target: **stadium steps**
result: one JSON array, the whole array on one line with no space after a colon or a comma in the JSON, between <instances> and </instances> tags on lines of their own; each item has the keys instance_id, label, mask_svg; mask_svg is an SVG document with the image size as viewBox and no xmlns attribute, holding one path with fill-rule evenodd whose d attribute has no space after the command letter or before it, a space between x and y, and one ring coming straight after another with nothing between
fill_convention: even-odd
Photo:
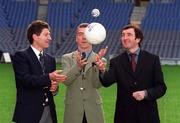
<instances>
[{"instance_id":1,"label":"stadium steps","mask_svg":"<svg viewBox=\"0 0 180 123\"><path fill-rule=\"evenodd\" d=\"M141 22L141 21L145 15L146 11L146 6L139 6L141 7L137 6L139 7L134 7L133 12L131 16L131 20L130 18L131 22L131 23L140 24Z\"/></svg>"},{"instance_id":2,"label":"stadium steps","mask_svg":"<svg viewBox=\"0 0 180 123\"><path fill-rule=\"evenodd\" d=\"M37 19L45 20L47 15L48 5L48 0L39 0L39 4L38 8Z\"/></svg>"}]
</instances>

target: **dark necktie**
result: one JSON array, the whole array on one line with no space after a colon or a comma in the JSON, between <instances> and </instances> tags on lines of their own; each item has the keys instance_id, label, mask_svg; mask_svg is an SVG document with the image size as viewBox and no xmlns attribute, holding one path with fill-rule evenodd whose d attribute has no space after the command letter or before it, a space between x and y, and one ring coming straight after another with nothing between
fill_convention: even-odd
<instances>
[{"instance_id":1,"label":"dark necktie","mask_svg":"<svg viewBox=\"0 0 180 123\"><path fill-rule=\"evenodd\" d=\"M85 59L86 57L86 53L84 52L82 52L81 56L81 60ZM84 73L85 67L85 65L82 70Z\"/></svg>"},{"instance_id":2,"label":"dark necktie","mask_svg":"<svg viewBox=\"0 0 180 123\"><path fill-rule=\"evenodd\" d=\"M133 72L135 72L136 66L136 59L135 61L136 54L130 54L131 58L131 65Z\"/></svg>"},{"instance_id":3,"label":"dark necktie","mask_svg":"<svg viewBox=\"0 0 180 123\"><path fill-rule=\"evenodd\" d=\"M41 65L42 71L44 76L45 74L45 63L44 65L45 61L44 56L42 52L40 52L39 55L39 60ZM47 94L48 88L49 87L45 87L43 88L45 93L44 92L45 100L43 104L44 107L47 106L49 101L48 100Z\"/></svg>"},{"instance_id":4,"label":"dark necktie","mask_svg":"<svg viewBox=\"0 0 180 123\"><path fill-rule=\"evenodd\" d=\"M39 57L39 59L43 73L44 74L45 74L45 70L44 59L44 54L43 56L42 52L40 52Z\"/></svg>"}]
</instances>

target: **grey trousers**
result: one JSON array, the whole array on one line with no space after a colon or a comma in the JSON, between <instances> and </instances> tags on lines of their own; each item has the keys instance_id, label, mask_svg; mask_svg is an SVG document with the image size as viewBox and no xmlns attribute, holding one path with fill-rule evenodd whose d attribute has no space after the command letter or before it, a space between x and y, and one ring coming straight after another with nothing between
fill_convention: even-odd
<instances>
[{"instance_id":1,"label":"grey trousers","mask_svg":"<svg viewBox=\"0 0 180 123\"><path fill-rule=\"evenodd\" d=\"M49 106L45 106L44 109L41 119L39 123L53 123L52 120L52 119Z\"/></svg>"}]
</instances>

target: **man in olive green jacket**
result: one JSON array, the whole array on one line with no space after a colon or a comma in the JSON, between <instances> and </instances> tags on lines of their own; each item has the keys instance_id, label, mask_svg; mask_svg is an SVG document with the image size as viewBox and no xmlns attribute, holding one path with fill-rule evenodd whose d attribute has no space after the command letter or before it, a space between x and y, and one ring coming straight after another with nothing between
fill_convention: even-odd
<instances>
[{"instance_id":1,"label":"man in olive green jacket","mask_svg":"<svg viewBox=\"0 0 180 123\"><path fill-rule=\"evenodd\" d=\"M85 29L88 25L87 23L83 23L78 26L76 33L76 42L78 47L77 51L63 55L62 58L62 65L63 73L67 75L67 79L64 83L67 87L66 91L65 102L64 123L102 123L106 122L104 120L102 104L102 100L98 90L101 86L101 84L99 78L99 71L95 63L98 55L92 51L92 45L88 43L85 37L84 38L84 33Z\"/></svg>"}]
</instances>

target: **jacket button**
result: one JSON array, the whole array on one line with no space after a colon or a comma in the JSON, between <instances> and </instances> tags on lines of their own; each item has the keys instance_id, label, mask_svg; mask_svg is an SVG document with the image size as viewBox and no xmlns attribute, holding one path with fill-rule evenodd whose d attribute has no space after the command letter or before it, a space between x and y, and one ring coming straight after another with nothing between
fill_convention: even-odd
<instances>
[{"instance_id":1,"label":"jacket button","mask_svg":"<svg viewBox=\"0 0 180 123\"><path fill-rule=\"evenodd\" d=\"M47 97L45 101L48 102L48 98Z\"/></svg>"},{"instance_id":2,"label":"jacket button","mask_svg":"<svg viewBox=\"0 0 180 123\"><path fill-rule=\"evenodd\" d=\"M45 106L45 103L43 103L43 106Z\"/></svg>"},{"instance_id":3,"label":"jacket button","mask_svg":"<svg viewBox=\"0 0 180 123\"><path fill-rule=\"evenodd\" d=\"M85 90L85 88L81 87L80 88L81 91Z\"/></svg>"}]
</instances>

